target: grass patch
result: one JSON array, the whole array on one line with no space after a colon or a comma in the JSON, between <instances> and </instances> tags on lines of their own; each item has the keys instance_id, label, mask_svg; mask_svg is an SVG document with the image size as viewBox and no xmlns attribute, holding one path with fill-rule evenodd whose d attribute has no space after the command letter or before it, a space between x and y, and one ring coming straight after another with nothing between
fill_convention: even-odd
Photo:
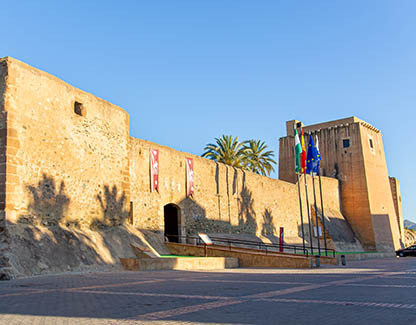
<instances>
[{"instance_id":1,"label":"grass patch","mask_svg":"<svg viewBox=\"0 0 416 325\"><path fill-rule=\"evenodd\" d=\"M359 252L336 252L336 255L343 255L360 254L374 254L379 252L376 251L363 251Z\"/></svg>"}]
</instances>

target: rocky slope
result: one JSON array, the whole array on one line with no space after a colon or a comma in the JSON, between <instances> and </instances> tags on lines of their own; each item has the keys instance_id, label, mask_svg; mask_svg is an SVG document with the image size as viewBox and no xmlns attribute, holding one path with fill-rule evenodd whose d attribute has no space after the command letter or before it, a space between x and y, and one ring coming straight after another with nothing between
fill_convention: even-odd
<instances>
[{"instance_id":1,"label":"rocky slope","mask_svg":"<svg viewBox=\"0 0 416 325\"><path fill-rule=\"evenodd\" d=\"M416 223L409 220L404 220L404 227L407 227L405 228L416 230Z\"/></svg>"}]
</instances>

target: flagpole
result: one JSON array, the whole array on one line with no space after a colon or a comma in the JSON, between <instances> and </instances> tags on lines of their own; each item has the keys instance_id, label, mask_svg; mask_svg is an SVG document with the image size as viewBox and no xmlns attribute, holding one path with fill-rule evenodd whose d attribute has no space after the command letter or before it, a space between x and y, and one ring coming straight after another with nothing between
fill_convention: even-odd
<instances>
[{"instance_id":1,"label":"flagpole","mask_svg":"<svg viewBox=\"0 0 416 325\"><path fill-rule=\"evenodd\" d=\"M324 239L325 251L325 255L328 256L327 249L326 229L325 222L324 209L323 202L323 198L321 181L321 177L320 172L318 173L319 179L319 185L320 193L321 205L322 217L323 229Z\"/></svg>"},{"instance_id":2,"label":"flagpole","mask_svg":"<svg viewBox=\"0 0 416 325\"><path fill-rule=\"evenodd\" d=\"M312 232L311 221L309 207L309 203L307 187L307 182L306 173L304 173L305 186L306 202L307 206L308 220L309 227L310 243L311 253L313 256L313 243Z\"/></svg>"},{"instance_id":3,"label":"flagpole","mask_svg":"<svg viewBox=\"0 0 416 325\"><path fill-rule=\"evenodd\" d=\"M300 174L296 173L297 175L298 189L299 199L300 211L301 223L302 237L303 249L305 255L305 238L304 231L303 214L302 205L300 189L300 180L299 175Z\"/></svg>"},{"instance_id":4,"label":"flagpole","mask_svg":"<svg viewBox=\"0 0 416 325\"><path fill-rule=\"evenodd\" d=\"M318 214L316 200L316 196L314 179L314 175L313 171L311 172L313 188L314 204L315 213L316 221L316 228L318 245L318 249L319 255L321 255L320 240L319 228L318 219Z\"/></svg>"}]
</instances>

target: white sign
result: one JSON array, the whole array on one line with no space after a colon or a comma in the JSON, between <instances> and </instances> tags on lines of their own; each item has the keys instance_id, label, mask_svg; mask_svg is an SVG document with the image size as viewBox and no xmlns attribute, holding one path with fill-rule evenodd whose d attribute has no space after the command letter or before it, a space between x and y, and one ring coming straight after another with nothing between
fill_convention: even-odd
<instances>
[{"instance_id":1,"label":"white sign","mask_svg":"<svg viewBox=\"0 0 416 325\"><path fill-rule=\"evenodd\" d=\"M198 233L199 236L203 242L207 245L211 245L213 244L211 240L207 234L203 233Z\"/></svg>"},{"instance_id":2,"label":"white sign","mask_svg":"<svg viewBox=\"0 0 416 325\"><path fill-rule=\"evenodd\" d=\"M314 236L315 237L317 237L317 228L315 227L313 228ZM319 233L319 237L322 237L322 230L320 226L318 228Z\"/></svg>"}]
</instances>

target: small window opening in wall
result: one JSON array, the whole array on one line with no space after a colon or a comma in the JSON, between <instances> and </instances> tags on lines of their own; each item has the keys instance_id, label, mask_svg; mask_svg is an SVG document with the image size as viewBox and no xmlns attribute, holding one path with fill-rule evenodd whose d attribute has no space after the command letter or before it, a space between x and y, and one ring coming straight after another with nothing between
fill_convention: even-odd
<instances>
[{"instance_id":1,"label":"small window opening in wall","mask_svg":"<svg viewBox=\"0 0 416 325\"><path fill-rule=\"evenodd\" d=\"M75 114L79 115L84 117L86 112L86 111L82 103L75 101L74 104L74 110Z\"/></svg>"},{"instance_id":2,"label":"small window opening in wall","mask_svg":"<svg viewBox=\"0 0 416 325\"><path fill-rule=\"evenodd\" d=\"M350 147L350 139L343 139L343 147L346 148Z\"/></svg>"},{"instance_id":3,"label":"small window opening in wall","mask_svg":"<svg viewBox=\"0 0 416 325\"><path fill-rule=\"evenodd\" d=\"M373 149L374 148L373 144L373 140L371 139L369 139L369 144L371 149L372 148Z\"/></svg>"}]
</instances>

